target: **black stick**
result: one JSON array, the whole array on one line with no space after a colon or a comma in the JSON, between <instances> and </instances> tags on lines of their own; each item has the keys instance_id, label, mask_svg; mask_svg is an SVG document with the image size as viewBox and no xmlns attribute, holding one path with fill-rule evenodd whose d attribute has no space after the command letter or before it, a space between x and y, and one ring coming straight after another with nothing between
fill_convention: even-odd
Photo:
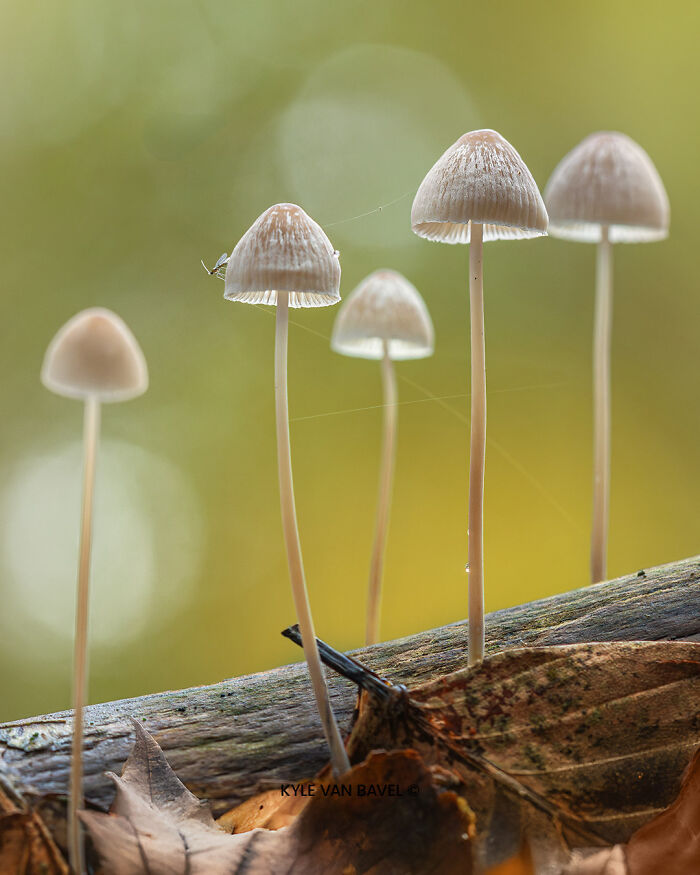
<instances>
[{"instance_id":1,"label":"black stick","mask_svg":"<svg viewBox=\"0 0 700 875\"><path fill-rule=\"evenodd\" d=\"M318 651L322 662L337 673L356 684L360 688L368 692L384 702L406 689L401 685L394 685L379 676L356 660L333 648L322 640L317 638ZM299 646L303 645L298 625L296 624L282 631L282 635L292 641Z\"/></svg>"}]
</instances>

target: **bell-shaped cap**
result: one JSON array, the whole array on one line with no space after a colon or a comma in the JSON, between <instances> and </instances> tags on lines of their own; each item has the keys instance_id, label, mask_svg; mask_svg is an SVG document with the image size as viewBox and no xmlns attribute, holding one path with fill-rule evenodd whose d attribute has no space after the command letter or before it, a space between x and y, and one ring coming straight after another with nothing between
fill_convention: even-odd
<instances>
[{"instance_id":1,"label":"bell-shaped cap","mask_svg":"<svg viewBox=\"0 0 700 875\"><path fill-rule=\"evenodd\" d=\"M339 259L323 229L297 205L284 203L272 206L261 215L239 241L230 256L226 270L224 298L248 303L276 305L278 292L289 292L289 307L317 307L331 305L339 301L340 269Z\"/></svg>"},{"instance_id":2,"label":"bell-shaped cap","mask_svg":"<svg viewBox=\"0 0 700 875\"><path fill-rule=\"evenodd\" d=\"M103 308L90 308L78 313L61 328L49 345L44 360L41 376L43 384L56 394L79 399L95 398L103 402L124 401L141 395L148 388L148 375L146 362L140 346L123 320L113 312Z\"/></svg>"},{"instance_id":3,"label":"bell-shaped cap","mask_svg":"<svg viewBox=\"0 0 700 875\"><path fill-rule=\"evenodd\" d=\"M412 229L418 236L447 243L468 243L470 239L470 222L483 223L483 240L537 237L547 233L547 212L535 181L519 154L500 134L492 130L477 130L465 134L445 152L430 170L419 187L412 206L411 219Z\"/></svg>"},{"instance_id":4,"label":"bell-shaped cap","mask_svg":"<svg viewBox=\"0 0 700 875\"><path fill-rule=\"evenodd\" d=\"M372 359L383 359L385 343L390 358L394 360L418 359L432 355L434 344L433 326L426 305L416 288L402 275L392 270L385 269L376 271L363 280L342 305L335 322L331 343L332 349L344 355Z\"/></svg>"},{"instance_id":5,"label":"bell-shaped cap","mask_svg":"<svg viewBox=\"0 0 700 875\"><path fill-rule=\"evenodd\" d=\"M628 136L617 132L599 132L590 135L565 156L554 170L545 190L545 199L550 218L550 231L553 236L584 242L598 242L601 238L601 228L607 225L610 242L644 242L664 239L668 234L670 215L669 201L662 181L648 154Z\"/></svg>"}]
</instances>

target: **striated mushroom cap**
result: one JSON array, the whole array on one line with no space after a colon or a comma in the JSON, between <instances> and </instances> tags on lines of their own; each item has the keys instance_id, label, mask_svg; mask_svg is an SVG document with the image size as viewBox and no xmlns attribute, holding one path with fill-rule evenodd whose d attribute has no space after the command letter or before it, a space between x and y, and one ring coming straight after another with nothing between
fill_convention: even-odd
<instances>
[{"instance_id":1,"label":"striated mushroom cap","mask_svg":"<svg viewBox=\"0 0 700 875\"><path fill-rule=\"evenodd\" d=\"M601 238L601 226L608 226L610 242L645 242L663 239L668 235L670 216L669 202L663 183L652 161L641 146L624 134L616 132L599 132L590 135L563 158L552 174L545 191L545 198L550 217L550 231L553 236L584 242L598 242Z\"/></svg>"},{"instance_id":2,"label":"striated mushroom cap","mask_svg":"<svg viewBox=\"0 0 700 875\"><path fill-rule=\"evenodd\" d=\"M468 243L470 239L470 221L484 224L483 240L525 238L545 235L547 231L547 212L535 181L517 151L499 134L492 130L477 130L465 134L444 153L427 174L420 186L414 200L411 215L412 230L419 236L447 243Z\"/></svg>"},{"instance_id":3,"label":"striated mushroom cap","mask_svg":"<svg viewBox=\"0 0 700 875\"><path fill-rule=\"evenodd\" d=\"M402 275L392 270L385 269L374 272L361 282L342 305L335 322L331 343L332 349L344 355L372 359L383 359L385 341L387 344L389 357L394 360L418 359L432 355L434 343L433 325L425 303L416 288Z\"/></svg>"},{"instance_id":4,"label":"striated mushroom cap","mask_svg":"<svg viewBox=\"0 0 700 875\"><path fill-rule=\"evenodd\" d=\"M83 400L92 397L104 402L115 402L127 400L143 394L148 386L148 374L146 362L140 346L124 321L112 311L102 308L90 308L78 313L61 328L50 343L45 356L41 376L43 384L54 393Z\"/></svg>"},{"instance_id":5,"label":"striated mushroom cap","mask_svg":"<svg viewBox=\"0 0 700 875\"><path fill-rule=\"evenodd\" d=\"M289 292L289 307L317 307L331 305L339 301L340 269L339 259L323 229L297 205L284 203L272 206L261 215L239 241L230 256L226 270L224 297L229 300L258 304L276 305L278 291Z\"/></svg>"}]
</instances>

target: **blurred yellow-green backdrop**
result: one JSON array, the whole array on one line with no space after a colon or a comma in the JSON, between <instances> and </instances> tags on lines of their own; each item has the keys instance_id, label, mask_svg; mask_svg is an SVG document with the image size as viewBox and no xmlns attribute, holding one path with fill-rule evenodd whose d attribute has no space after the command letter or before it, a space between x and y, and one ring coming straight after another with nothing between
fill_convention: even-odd
<instances>
[{"instance_id":1,"label":"blurred yellow-green backdrop","mask_svg":"<svg viewBox=\"0 0 700 875\"><path fill-rule=\"evenodd\" d=\"M700 217L698 7L695 3L593 0L585 3L366 2L175 0L138 4L83 0L15 2L2 4L0 174L2 213L0 398L0 720L68 707L81 466L81 405L49 394L37 379L45 347L58 327L79 309L97 304L115 309L129 323L148 357L152 385L145 397L104 409L93 567L91 702L204 683L300 658L278 632L294 619L279 520L274 436L272 311L223 301L223 284L203 272L272 202L296 201L324 226L341 255L343 295L378 266L402 270L422 292L436 324L435 357L401 364L398 464L385 578L384 635L391 638L465 617L468 337L467 248L427 243L410 232L411 197L431 163L465 130L494 127L518 148L542 188L560 157L593 129L620 129L646 147L666 183L672 207L672 234L666 243L615 247L611 575L697 553L699 540L698 221ZM590 360L594 247L548 239L490 244L484 249L489 409L485 513L487 608L496 609L586 584L591 480ZM365 589L376 492L381 420L379 366L329 352L335 308L294 312L290 338L290 406L297 501L310 596L319 634L343 649L363 643Z\"/></svg>"}]
</instances>

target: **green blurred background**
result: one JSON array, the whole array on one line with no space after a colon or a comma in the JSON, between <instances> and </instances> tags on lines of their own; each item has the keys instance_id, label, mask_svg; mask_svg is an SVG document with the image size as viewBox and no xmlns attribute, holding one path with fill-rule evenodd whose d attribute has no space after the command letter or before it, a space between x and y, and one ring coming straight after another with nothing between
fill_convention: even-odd
<instances>
[{"instance_id":1,"label":"green blurred background","mask_svg":"<svg viewBox=\"0 0 700 875\"><path fill-rule=\"evenodd\" d=\"M410 232L411 197L431 163L464 131L493 126L518 148L542 188L558 159L590 131L612 127L628 133L648 150L666 183L672 207L672 235L666 243L615 247L611 575L695 554L699 541L698 220L698 5L690 2L462 3L367 2L175 0L142 4L34 1L2 4L0 173L3 216L0 473L0 720L68 707L79 506L81 405L49 394L37 379L45 347L62 322L84 307L103 304L123 316L141 343L150 364L151 388L142 399L105 408L99 466L92 609L91 702L204 683L298 659L300 654L278 633L294 619L279 520L274 436L272 311L222 301L223 284L203 272L273 202L297 201L324 227L341 254L343 295L378 266L402 270L421 291L432 313L438 341L434 358L399 365L401 400L397 473L385 579L383 634L392 638L465 617L468 337L467 248L427 243ZM496 609L586 584L591 481L591 347L594 247L550 239L488 244L485 255L489 420L485 508L487 608ZM290 338L290 397L297 504L312 607L319 634L343 649L363 643L365 588L377 483L381 392L377 364L334 355L328 343L336 308L294 312Z\"/></svg>"}]
</instances>

